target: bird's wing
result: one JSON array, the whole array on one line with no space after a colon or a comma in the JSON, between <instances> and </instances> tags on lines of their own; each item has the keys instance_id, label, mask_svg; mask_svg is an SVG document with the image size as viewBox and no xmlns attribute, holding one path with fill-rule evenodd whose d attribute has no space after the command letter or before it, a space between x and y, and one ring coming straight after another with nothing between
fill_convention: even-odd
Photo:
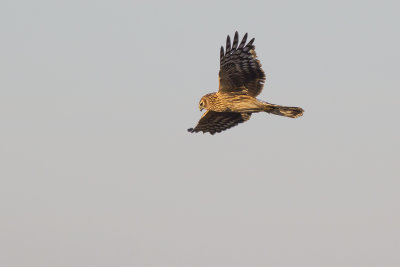
<instances>
[{"instance_id":1,"label":"bird's wing","mask_svg":"<svg viewBox=\"0 0 400 267\"><path fill-rule=\"evenodd\" d=\"M219 92L235 92L244 93L254 97L261 93L265 80L265 74L261 67L261 64L257 58L255 51L255 47L253 43L255 39L251 39L246 46L247 36L247 32L244 36L238 47L238 32L236 32L234 36L233 44L231 47L230 37L228 34L226 45L226 52L221 45L220 58L219 85Z\"/></svg>"},{"instance_id":2,"label":"bird's wing","mask_svg":"<svg viewBox=\"0 0 400 267\"><path fill-rule=\"evenodd\" d=\"M213 134L218 133L225 130L235 126L250 119L251 113L245 113L223 112L216 112L208 110L203 115L199 121L195 128L188 129L189 132L198 132L202 131L204 133L208 132L213 135Z\"/></svg>"}]
</instances>

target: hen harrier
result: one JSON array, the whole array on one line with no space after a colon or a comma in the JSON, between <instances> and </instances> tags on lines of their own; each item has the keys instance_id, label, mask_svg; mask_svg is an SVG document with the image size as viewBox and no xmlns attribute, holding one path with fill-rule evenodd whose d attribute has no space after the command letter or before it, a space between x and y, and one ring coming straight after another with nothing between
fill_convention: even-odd
<instances>
[{"instance_id":1,"label":"hen harrier","mask_svg":"<svg viewBox=\"0 0 400 267\"><path fill-rule=\"evenodd\" d=\"M256 96L261 93L265 80L265 74L257 57L253 43L255 39L251 39L246 46L247 36L247 32L238 47L238 32L236 32L231 46L230 35L227 36L226 47L226 52L221 46L220 57L219 86L218 92L204 95L199 102L199 110L207 109L195 127L187 130L190 132L208 132L213 135L220 132L235 126L250 119L252 113L261 112L265 112L286 117L295 118L302 116L304 109L297 107L289 107L272 104L256 99Z\"/></svg>"}]
</instances>

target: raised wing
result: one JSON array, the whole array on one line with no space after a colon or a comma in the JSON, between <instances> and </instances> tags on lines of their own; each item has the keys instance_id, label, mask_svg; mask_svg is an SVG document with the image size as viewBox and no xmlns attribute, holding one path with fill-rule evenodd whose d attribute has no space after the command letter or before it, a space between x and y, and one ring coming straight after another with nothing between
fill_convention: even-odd
<instances>
[{"instance_id":1,"label":"raised wing","mask_svg":"<svg viewBox=\"0 0 400 267\"><path fill-rule=\"evenodd\" d=\"M189 132L198 132L202 131L204 133L208 132L213 135L213 134L218 133L225 130L235 126L250 119L251 113L244 113L222 112L216 112L208 110L203 115L199 121L196 127L188 129Z\"/></svg>"},{"instance_id":2,"label":"raised wing","mask_svg":"<svg viewBox=\"0 0 400 267\"><path fill-rule=\"evenodd\" d=\"M219 87L219 92L235 92L244 93L254 97L261 93L265 80L265 74L261 68L261 64L257 58L255 51L255 47L253 43L255 39L251 39L246 46L247 36L247 32L244 36L239 46L238 45L238 32L236 32L234 38L232 47L230 41L230 37L228 34L226 45L226 52L222 45L220 55Z\"/></svg>"}]
</instances>

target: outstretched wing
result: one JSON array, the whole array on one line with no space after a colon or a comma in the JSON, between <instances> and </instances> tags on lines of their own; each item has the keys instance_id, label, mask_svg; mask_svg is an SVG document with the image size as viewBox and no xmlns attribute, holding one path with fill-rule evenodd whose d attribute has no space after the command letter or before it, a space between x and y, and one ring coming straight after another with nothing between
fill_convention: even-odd
<instances>
[{"instance_id":1,"label":"outstretched wing","mask_svg":"<svg viewBox=\"0 0 400 267\"><path fill-rule=\"evenodd\" d=\"M246 46L247 36L247 32L244 36L239 46L238 45L238 32L236 32L234 38L232 47L230 41L230 37L228 34L226 45L226 52L222 45L220 55L219 87L219 92L238 92L247 94L254 97L261 93L265 80L265 74L261 67L261 64L257 58L255 51L255 47L253 43L255 39L251 39Z\"/></svg>"},{"instance_id":2,"label":"outstretched wing","mask_svg":"<svg viewBox=\"0 0 400 267\"><path fill-rule=\"evenodd\" d=\"M235 126L250 119L251 113L245 113L223 112L216 112L208 110L203 115L199 121L196 127L188 129L189 132L198 132L202 131L204 133L208 132L212 134L218 133L225 130Z\"/></svg>"}]
</instances>

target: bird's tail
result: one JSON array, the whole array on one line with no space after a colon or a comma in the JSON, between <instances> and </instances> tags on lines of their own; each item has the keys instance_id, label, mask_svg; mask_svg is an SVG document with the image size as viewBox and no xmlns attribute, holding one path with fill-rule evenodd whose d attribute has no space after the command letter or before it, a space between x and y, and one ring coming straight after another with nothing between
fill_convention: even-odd
<instances>
[{"instance_id":1,"label":"bird's tail","mask_svg":"<svg viewBox=\"0 0 400 267\"><path fill-rule=\"evenodd\" d=\"M264 102L264 110L265 112L277 115L293 118L296 118L302 116L304 111L302 108L298 107L289 107L272 104Z\"/></svg>"}]
</instances>

